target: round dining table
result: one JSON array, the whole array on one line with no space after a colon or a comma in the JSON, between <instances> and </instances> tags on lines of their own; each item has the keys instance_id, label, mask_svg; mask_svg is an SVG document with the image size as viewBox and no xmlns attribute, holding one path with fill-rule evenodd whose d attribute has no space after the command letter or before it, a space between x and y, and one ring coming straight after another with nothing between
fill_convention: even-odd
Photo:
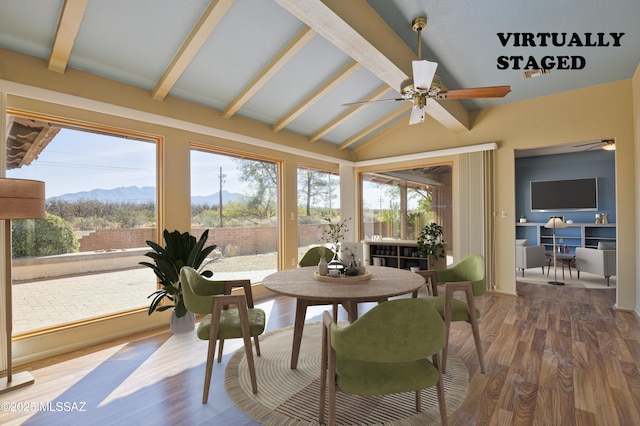
<instances>
[{"instance_id":1,"label":"round dining table","mask_svg":"<svg viewBox=\"0 0 640 426\"><path fill-rule=\"evenodd\" d=\"M316 273L318 267L312 266L285 270L274 273L265 277L262 281L263 286L269 290L279 294L296 298L296 308L291 365L292 370L297 368L298 359L306 312L308 306L323 304L332 305L341 303L348 313L348 320L353 323L358 317L357 305L361 302L382 302L391 297L411 293L417 294L418 289L425 284L425 278L421 275L406 270L389 267L368 266L366 270L367 279L363 277L318 277Z\"/></svg>"}]
</instances>

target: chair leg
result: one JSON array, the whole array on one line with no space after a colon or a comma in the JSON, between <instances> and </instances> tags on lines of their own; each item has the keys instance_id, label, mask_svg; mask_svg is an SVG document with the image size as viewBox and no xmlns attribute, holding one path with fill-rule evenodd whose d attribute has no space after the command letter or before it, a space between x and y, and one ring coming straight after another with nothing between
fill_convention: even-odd
<instances>
[{"instance_id":1,"label":"chair leg","mask_svg":"<svg viewBox=\"0 0 640 426\"><path fill-rule=\"evenodd\" d=\"M254 343L256 350L256 354L257 356L261 356L259 343L259 339L258 336L254 336Z\"/></svg>"},{"instance_id":2,"label":"chair leg","mask_svg":"<svg viewBox=\"0 0 640 426\"><path fill-rule=\"evenodd\" d=\"M331 323L332 320L325 311L323 315L322 334L321 359L320 391L319 406L319 414L318 418L321 425L324 424L325 416L326 397L327 379L328 357L328 344L327 337L328 333L327 326L327 322Z\"/></svg>"},{"instance_id":3,"label":"chair leg","mask_svg":"<svg viewBox=\"0 0 640 426\"><path fill-rule=\"evenodd\" d=\"M219 364L221 361L221 357L222 359L224 344L224 339L220 339L222 340L219 340L218 352L217 361Z\"/></svg>"},{"instance_id":4,"label":"chair leg","mask_svg":"<svg viewBox=\"0 0 640 426\"><path fill-rule=\"evenodd\" d=\"M331 335L329 329L334 320L327 313L323 317L323 349L322 353L323 361L323 375L322 377L327 379L322 381L322 386L328 385L328 426L334 426L336 422L336 356L331 343ZM324 420L324 391L321 398L322 408L320 416Z\"/></svg>"},{"instance_id":5,"label":"chair leg","mask_svg":"<svg viewBox=\"0 0 640 426\"><path fill-rule=\"evenodd\" d=\"M253 351L251 341L249 322L246 299L242 299L243 303L238 303L238 310L245 348L245 352L251 380L253 394L258 393L257 384L257 380L253 356Z\"/></svg>"},{"instance_id":6,"label":"chair leg","mask_svg":"<svg viewBox=\"0 0 640 426\"><path fill-rule=\"evenodd\" d=\"M443 371L440 367L440 360L438 354L434 354L434 361L438 370L439 379L436 385L437 395L442 426L447 426L448 422L447 417L446 403L443 382Z\"/></svg>"},{"instance_id":7,"label":"chair leg","mask_svg":"<svg viewBox=\"0 0 640 426\"><path fill-rule=\"evenodd\" d=\"M453 293L448 291L445 294L444 314L445 328L445 342L444 346L442 350L442 372L444 373L446 370L446 363L448 350L448 346L450 330L451 317L452 309L452 303Z\"/></svg>"},{"instance_id":8,"label":"chair leg","mask_svg":"<svg viewBox=\"0 0 640 426\"><path fill-rule=\"evenodd\" d=\"M209 392L213 367L213 362L215 355L215 348L217 340L215 339L210 339L208 346L208 354L206 363L205 376L202 403L206 404L208 401Z\"/></svg>"},{"instance_id":9,"label":"chair leg","mask_svg":"<svg viewBox=\"0 0 640 426\"><path fill-rule=\"evenodd\" d=\"M215 356L215 350L219 327L219 319L221 315L222 306L214 300L212 308L211 326L210 329L208 351L205 373L205 377L202 404L207 404L209 393L213 368L213 363Z\"/></svg>"},{"instance_id":10,"label":"chair leg","mask_svg":"<svg viewBox=\"0 0 640 426\"><path fill-rule=\"evenodd\" d=\"M468 288L467 293L467 304L469 308L469 314L471 326L478 355L481 373L483 374L485 373L485 369L483 357L483 353L479 329L479 325L476 313L475 301L474 300L472 290Z\"/></svg>"},{"instance_id":11,"label":"chair leg","mask_svg":"<svg viewBox=\"0 0 640 426\"><path fill-rule=\"evenodd\" d=\"M415 409L417 413L421 412L421 390L417 390L416 392L415 390Z\"/></svg>"},{"instance_id":12,"label":"chair leg","mask_svg":"<svg viewBox=\"0 0 640 426\"><path fill-rule=\"evenodd\" d=\"M331 367L332 360L329 360L329 364L328 385L329 389L328 393L329 407L329 419L328 426L334 426L336 423L336 394L335 371L335 366ZM333 370L333 375L331 374Z\"/></svg>"}]
</instances>

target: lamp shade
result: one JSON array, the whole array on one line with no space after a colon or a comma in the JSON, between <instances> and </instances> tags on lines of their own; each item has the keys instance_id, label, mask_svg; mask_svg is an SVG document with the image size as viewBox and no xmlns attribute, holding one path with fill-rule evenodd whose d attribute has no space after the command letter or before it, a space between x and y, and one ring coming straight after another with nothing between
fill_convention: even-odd
<instances>
[{"instance_id":1,"label":"lamp shade","mask_svg":"<svg viewBox=\"0 0 640 426\"><path fill-rule=\"evenodd\" d=\"M0 220L13 219L41 219L45 218L45 184L41 181L22 179L4 178L0 178Z\"/></svg>"},{"instance_id":2,"label":"lamp shade","mask_svg":"<svg viewBox=\"0 0 640 426\"><path fill-rule=\"evenodd\" d=\"M566 228L567 226L563 220L561 218L557 217L553 217L543 226L546 228L557 229L562 228Z\"/></svg>"}]
</instances>

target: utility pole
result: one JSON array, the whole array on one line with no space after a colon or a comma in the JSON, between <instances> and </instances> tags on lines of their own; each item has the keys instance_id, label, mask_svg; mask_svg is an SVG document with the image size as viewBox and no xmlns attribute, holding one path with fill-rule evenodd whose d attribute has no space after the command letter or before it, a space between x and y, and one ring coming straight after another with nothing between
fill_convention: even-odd
<instances>
[{"instance_id":1,"label":"utility pole","mask_svg":"<svg viewBox=\"0 0 640 426\"><path fill-rule=\"evenodd\" d=\"M380 204L378 216L379 228L379 235L382 235L383 233L382 222L382 218L383 202L384 200L381 195L379 198L379 204Z\"/></svg>"},{"instance_id":2,"label":"utility pole","mask_svg":"<svg viewBox=\"0 0 640 426\"><path fill-rule=\"evenodd\" d=\"M223 205L222 192L224 180L224 177L226 177L226 175L222 173L222 167L220 167L219 176L219 223L220 221L219 226L221 229L223 226Z\"/></svg>"}]
</instances>

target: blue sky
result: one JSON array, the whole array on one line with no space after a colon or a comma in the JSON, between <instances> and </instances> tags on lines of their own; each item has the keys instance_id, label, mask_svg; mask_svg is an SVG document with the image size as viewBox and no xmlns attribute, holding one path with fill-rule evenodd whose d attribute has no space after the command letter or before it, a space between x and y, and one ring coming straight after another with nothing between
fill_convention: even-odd
<instances>
[{"instance_id":1,"label":"blue sky","mask_svg":"<svg viewBox=\"0 0 640 426\"><path fill-rule=\"evenodd\" d=\"M108 189L131 186L156 186L155 144L122 138L67 129L63 128L54 138L35 161L28 166L7 171L7 177L41 180L45 181L46 197L97 189ZM219 187L218 177L221 165L226 176L223 189L232 192L240 192L242 188L236 183L238 179L235 164L229 157L206 154L194 151L192 155L192 166L194 174L192 195L209 195L218 191Z\"/></svg>"}]
</instances>

